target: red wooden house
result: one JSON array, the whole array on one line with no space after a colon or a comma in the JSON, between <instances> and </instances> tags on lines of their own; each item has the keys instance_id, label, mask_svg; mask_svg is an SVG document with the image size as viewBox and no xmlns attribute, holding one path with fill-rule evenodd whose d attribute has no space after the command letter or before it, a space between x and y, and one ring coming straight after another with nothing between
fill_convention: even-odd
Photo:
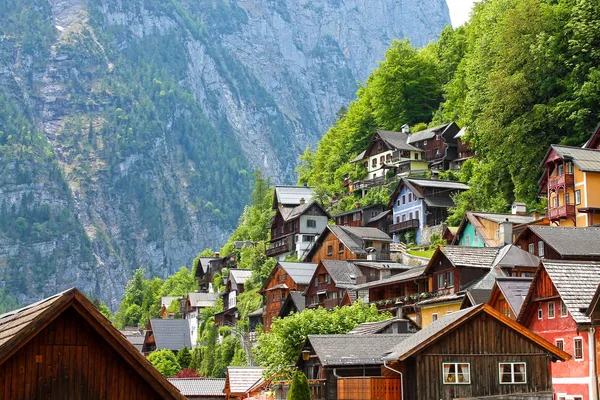
<instances>
[{"instance_id":1,"label":"red wooden house","mask_svg":"<svg viewBox=\"0 0 600 400\"><path fill-rule=\"evenodd\" d=\"M364 227L334 226L327 226L305 258L305 261L309 261L315 263L325 259L330 260L352 260L361 259L386 260L390 260L390 244L392 240L386 233L376 228Z\"/></svg>"},{"instance_id":2,"label":"red wooden house","mask_svg":"<svg viewBox=\"0 0 600 400\"><path fill-rule=\"evenodd\" d=\"M487 302L491 306L498 311L509 318L515 320L519 314L526 296L533 280L533 278L527 277L498 277Z\"/></svg>"},{"instance_id":3,"label":"red wooden house","mask_svg":"<svg viewBox=\"0 0 600 400\"><path fill-rule=\"evenodd\" d=\"M458 145L456 137L461 129L453 122L413 133L408 138L407 143L423 150L424 152L423 156L426 161L430 161L430 169L433 174L450 169L450 163L454 161L458 158Z\"/></svg>"},{"instance_id":4,"label":"red wooden house","mask_svg":"<svg viewBox=\"0 0 600 400\"><path fill-rule=\"evenodd\" d=\"M331 309L338 306L350 305L352 301L347 289L352 289L358 281L366 279L359 268L352 263L344 261L326 260L322 260L318 265L312 278L305 292L306 304L307 308L323 307L327 309Z\"/></svg>"},{"instance_id":5,"label":"red wooden house","mask_svg":"<svg viewBox=\"0 0 600 400\"><path fill-rule=\"evenodd\" d=\"M75 289L71 289L18 310L0 315L0 398L8 400L36 400L89 399L110 400L115 399L132 400L167 399L185 400L184 396L158 372L96 308L85 296Z\"/></svg>"},{"instance_id":6,"label":"red wooden house","mask_svg":"<svg viewBox=\"0 0 600 400\"><path fill-rule=\"evenodd\" d=\"M522 249L543 259L584 260L600 261L600 227L590 227L582 228L566 227L529 225L516 239L514 244Z\"/></svg>"},{"instance_id":7,"label":"red wooden house","mask_svg":"<svg viewBox=\"0 0 600 400\"><path fill-rule=\"evenodd\" d=\"M553 365L552 372L552 381L557 400L589 400L598 398L598 371L597 367L599 335L588 314L586 314L593 299L600 281L600 263L584 261L542 260L518 317L519 323L573 356L570 361Z\"/></svg>"}]
</instances>

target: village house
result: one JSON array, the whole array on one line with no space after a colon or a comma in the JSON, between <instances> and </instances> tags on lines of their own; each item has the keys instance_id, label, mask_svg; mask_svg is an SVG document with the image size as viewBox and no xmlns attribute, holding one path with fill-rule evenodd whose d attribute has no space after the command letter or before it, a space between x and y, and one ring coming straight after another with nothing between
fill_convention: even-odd
<instances>
[{"instance_id":1,"label":"village house","mask_svg":"<svg viewBox=\"0 0 600 400\"><path fill-rule=\"evenodd\" d=\"M408 318L393 317L386 320L373 322L366 322L361 324L349 332L348 335L360 335L383 334L404 334L417 332L420 328L414 321Z\"/></svg>"},{"instance_id":2,"label":"village house","mask_svg":"<svg viewBox=\"0 0 600 400\"><path fill-rule=\"evenodd\" d=\"M141 353L145 336L145 332L137 327L126 327L119 331L127 340L131 344Z\"/></svg>"},{"instance_id":3,"label":"village house","mask_svg":"<svg viewBox=\"0 0 600 400\"><path fill-rule=\"evenodd\" d=\"M194 293L189 293L185 300L184 312L181 317L189 321L190 332L192 347L195 347L198 337L198 327L200 316L200 311L205 308L214 307L218 298L218 294L214 293L208 293L192 292Z\"/></svg>"},{"instance_id":4,"label":"village house","mask_svg":"<svg viewBox=\"0 0 600 400\"><path fill-rule=\"evenodd\" d=\"M425 234L426 230L440 226L448 218L448 209L454 205L452 195L470 188L466 185L459 182L423 179L402 178L391 197L388 207L393 210L392 223L388 229L388 233L393 235L394 242L402 242L413 241L418 244L429 243L429 238L432 232ZM438 229L436 233L441 237L444 229ZM412 236L409 241L407 234Z\"/></svg>"},{"instance_id":5,"label":"village house","mask_svg":"<svg viewBox=\"0 0 600 400\"><path fill-rule=\"evenodd\" d=\"M575 228L571 227L543 226L529 226L515 239L515 244L522 249L541 258L548 259L583 260L593 260L600 261L600 227Z\"/></svg>"},{"instance_id":6,"label":"village house","mask_svg":"<svg viewBox=\"0 0 600 400\"><path fill-rule=\"evenodd\" d=\"M147 356L153 351L167 349L177 352L185 347L192 349L192 344L190 334L190 330L189 321L185 319L151 319L148 323L142 348L142 353Z\"/></svg>"},{"instance_id":7,"label":"village house","mask_svg":"<svg viewBox=\"0 0 600 400\"><path fill-rule=\"evenodd\" d=\"M467 212L461 222L451 244L463 246L486 247L495 247L513 243L515 236L519 234L529 224L535 223L538 218L534 215L530 216L526 214L526 207L524 203L513 203L511 214L475 212ZM514 228L519 225L519 230ZM550 222L546 220L546 226Z\"/></svg>"},{"instance_id":8,"label":"village house","mask_svg":"<svg viewBox=\"0 0 600 400\"><path fill-rule=\"evenodd\" d=\"M488 299L497 278L505 276L517 276L534 275L539 262L538 258L512 245L507 245L503 247L473 247L453 246L439 247L430 260L424 273L431 277L431 285L433 296L417 303L419 310L419 325L424 327L446 314L455 312L461 309L466 296L470 304L480 304Z\"/></svg>"},{"instance_id":9,"label":"village house","mask_svg":"<svg viewBox=\"0 0 600 400\"><path fill-rule=\"evenodd\" d=\"M570 361L553 365L552 372L552 382L556 395L556 400L590 400L598 398L598 358L597 352L600 336L587 312L591 304L600 282L600 262L553 260L544 259L540 264L517 319L524 326L573 356Z\"/></svg>"},{"instance_id":10,"label":"village house","mask_svg":"<svg viewBox=\"0 0 600 400\"><path fill-rule=\"evenodd\" d=\"M546 195L548 201L547 216L553 224L564 226L586 227L600 223L600 151L597 147L599 133L597 129L594 134L583 148L558 145L551 145L542 163L544 172L539 182L539 190L540 194Z\"/></svg>"},{"instance_id":11,"label":"village house","mask_svg":"<svg viewBox=\"0 0 600 400\"><path fill-rule=\"evenodd\" d=\"M223 299L223 311L219 313L215 314L215 323L219 326L226 324L235 324L239 316L237 306L237 296L244 292L244 284L251 277L252 271L245 269L236 269L238 268L229 270L226 282L225 283L225 290L220 295Z\"/></svg>"},{"instance_id":12,"label":"village house","mask_svg":"<svg viewBox=\"0 0 600 400\"><path fill-rule=\"evenodd\" d=\"M299 291L290 291L288 295L282 304L278 317L283 318L293 313L299 313L303 311L306 307L306 301L303 292Z\"/></svg>"},{"instance_id":13,"label":"village house","mask_svg":"<svg viewBox=\"0 0 600 400\"><path fill-rule=\"evenodd\" d=\"M264 299L264 308L263 319L264 329L267 333L270 329L272 320L279 316L283 304L291 292L302 292L306 289L312 278L317 267L317 263L279 262L272 271L260 291Z\"/></svg>"},{"instance_id":14,"label":"village house","mask_svg":"<svg viewBox=\"0 0 600 400\"><path fill-rule=\"evenodd\" d=\"M333 260L321 260L319 263L305 292L305 303L307 308L323 307L329 310L339 306L350 305L355 298L348 293L348 289L352 289L360 279L366 280L358 266L350 262Z\"/></svg>"},{"instance_id":15,"label":"village house","mask_svg":"<svg viewBox=\"0 0 600 400\"><path fill-rule=\"evenodd\" d=\"M550 363L569 360L570 356L539 336L499 313L487 304L477 306L458 311L443 317L398 343L383 358L386 375L401 380L403 393L393 398L427 400L450 399L524 399L553 400L551 371L561 363Z\"/></svg>"},{"instance_id":16,"label":"village house","mask_svg":"<svg viewBox=\"0 0 600 400\"><path fill-rule=\"evenodd\" d=\"M498 277L487 302L492 307L510 319L515 320L519 314L532 282L534 278L530 277Z\"/></svg>"},{"instance_id":17,"label":"village house","mask_svg":"<svg viewBox=\"0 0 600 400\"><path fill-rule=\"evenodd\" d=\"M161 299L161 309L159 313L160 317L164 319L171 318L171 319L175 317L175 314L179 312L181 307L180 304L181 296L162 296Z\"/></svg>"},{"instance_id":18,"label":"village house","mask_svg":"<svg viewBox=\"0 0 600 400\"><path fill-rule=\"evenodd\" d=\"M474 157L475 153L472 149L471 143L467 138L467 128L463 128L455 135L454 139L456 140L458 149L458 158L450 162L450 169L454 170L458 170L463 166L464 162L473 157Z\"/></svg>"},{"instance_id":19,"label":"village house","mask_svg":"<svg viewBox=\"0 0 600 400\"><path fill-rule=\"evenodd\" d=\"M460 133L460 128L453 122L445 124L413 133L408 136L407 143L423 150L423 158L430 163L429 166L432 175L436 175L441 171L445 171L449 169L452 162L459 158L458 151L458 141L456 137Z\"/></svg>"},{"instance_id":20,"label":"village house","mask_svg":"<svg viewBox=\"0 0 600 400\"><path fill-rule=\"evenodd\" d=\"M313 245L316 239L326 227L330 216L320 204L312 199L313 193L312 188L301 186L275 186L274 209L276 213L271 222L271 238L269 248L264 252L268 257L273 257L278 261L285 261L290 255L294 255L297 259L303 259Z\"/></svg>"},{"instance_id":21,"label":"village house","mask_svg":"<svg viewBox=\"0 0 600 400\"><path fill-rule=\"evenodd\" d=\"M310 251L304 260L315 263L325 259L332 260L354 260L359 259L390 260L390 244L392 240L387 234L375 228L365 227L360 227L338 226L330 225L323 231Z\"/></svg>"},{"instance_id":22,"label":"village house","mask_svg":"<svg viewBox=\"0 0 600 400\"><path fill-rule=\"evenodd\" d=\"M335 215L332 217L338 226L364 227L369 227L376 228L386 233L390 222L391 210L387 210L383 204L376 204L361 208L356 208L352 210Z\"/></svg>"},{"instance_id":23,"label":"village house","mask_svg":"<svg viewBox=\"0 0 600 400\"><path fill-rule=\"evenodd\" d=\"M225 382L225 378L169 378L168 381L172 384L189 400L224 400L226 397L224 393Z\"/></svg>"},{"instance_id":24,"label":"village house","mask_svg":"<svg viewBox=\"0 0 600 400\"><path fill-rule=\"evenodd\" d=\"M142 399L185 400L184 396L157 371L96 308L92 302L76 289L71 289L20 309L0 315L0 398L13 400L90 399L116 399L131 400Z\"/></svg>"},{"instance_id":25,"label":"village house","mask_svg":"<svg viewBox=\"0 0 600 400\"><path fill-rule=\"evenodd\" d=\"M208 261L208 268L205 274L204 279L208 288L207 292L213 292L212 284L215 274L222 274L223 269L227 269L229 270L237 268L237 256L235 252L226 256L221 257L219 252L215 252L215 258Z\"/></svg>"},{"instance_id":26,"label":"village house","mask_svg":"<svg viewBox=\"0 0 600 400\"><path fill-rule=\"evenodd\" d=\"M212 281L212 277L210 273L210 262L216 261L219 259L218 254L220 253L216 253L216 257L199 257L197 265L195 272L195 277L198 283L198 289L202 292L209 292L211 288L210 287Z\"/></svg>"},{"instance_id":27,"label":"village house","mask_svg":"<svg viewBox=\"0 0 600 400\"><path fill-rule=\"evenodd\" d=\"M227 400L238 400L247 399L262 392L265 381L263 377L264 367L236 367L228 366L226 374L225 385L223 391Z\"/></svg>"}]
</instances>

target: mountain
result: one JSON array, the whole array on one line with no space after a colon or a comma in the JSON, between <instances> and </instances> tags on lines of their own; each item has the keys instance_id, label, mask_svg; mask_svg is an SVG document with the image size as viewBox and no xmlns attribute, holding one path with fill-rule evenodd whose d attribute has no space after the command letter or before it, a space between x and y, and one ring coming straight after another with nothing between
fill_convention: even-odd
<instances>
[{"instance_id":1,"label":"mountain","mask_svg":"<svg viewBox=\"0 0 600 400\"><path fill-rule=\"evenodd\" d=\"M314 144L335 118L336 113L353 98L358 84L374 69L393 39L408 37L419 47L436 38L450 20L445 0L210 0L4 0L0 7L0 287L23 303L74 286L115 306L133 269L142 266L153 276L165 276L186 265L201 248L222 245L248 199L253 168L260 168L277 182L292 182L297 157L308 144Z\"/></svg>"}]
</instances>

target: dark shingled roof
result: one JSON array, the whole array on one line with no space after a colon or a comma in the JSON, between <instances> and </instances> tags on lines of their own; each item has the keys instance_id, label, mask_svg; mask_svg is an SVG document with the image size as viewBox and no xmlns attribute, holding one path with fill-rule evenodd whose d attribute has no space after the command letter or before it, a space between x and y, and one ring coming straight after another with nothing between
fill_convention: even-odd
<instances>
[{"instance_id":1,"label":"dark shingled roof","mask_svg":"<svg viewBox=\"0 0 600 400\"><path fill-rule=\"evenodd\" d=\"M412 320L408 319L403 319L395 317L383 321L371 322L362 323L347 334L352 335L370 335L381 334L381 332L389 326L396 322L405 321L412 325L417 329L418 329L416 325Z\"/></svg>"},{"instance_id":2,"label":"dark shingled roof","mask_svg":"<svg viewBox=\"0 0 600 400\"><path fill-rule=\"evenodd\" d=\"M503 277L498 279L497 277L496 284L514 313L514 315L519 315L524 301L534 278L526 277Z\"/></svg>"},{"instance_id":3,"label":"dark shingled roof","mask_svg":"<svg viewBox=\"0 0 600 400\"><path fill-rule=\"evenodd\" d=\"M289 262L279 262L279 264L285 271L293 280L296 284L307 285L309 284L316 269L318 265L317 263L290 262Z\"/></svg>"},{"instance_id":4,"label":"dark shingled roof","mask_svg":"<svg viewBox=\"0 0 600 400\"><path fill-rule=\"evenodd\" d=\"M435 208L447 208L454 207L454 201L449 197L425 197L424 200L428 207Z\"/></svg>"},{"instance_id":5,"label":"dark shingled roof","mask_svg":"<svg viewBox=\"0 0 600 400\"><path fill-rule=\"evenodd\" d=\"M584 172L600 172L600 151L593 149L588 149L577 147L573 147L557 145L552 145L551 147L557 154L563 158L571 158L576 166Z\"/></svg>"},{"instance_id":6,"label":"dark shingled roof","mask_svg":"<svg viewBox=\"0 0 600 400\"><path fill-rule=\"evenodd\" d=\"M356 254L366 254L364 241L368 241L392 242L392 240L387 234L376 228L366 227L333 226L328 227L349 250Z\"/></svg>"},{"instance_id":7,"label":"dark shingled roof","mask_svg":"<svg viewBox=\"0 0 600 400\"><path fill-rule=\"evenodd\" d=\"M223 392L225 385L225 378L169 378L168 381L174 385L181 393L183 395L187 397L221 397L225 398L225 394Z\"/></svg>"},{"instance_id":8,"label":"dark shingled roof","mask_svg":"<svg viewBox=\"0 0 600 400\"><path fill-rule=\"evenodd\" d=\"M305 297L301 291L290 291L283 304L280 310L279 316L286 316L288 311L292 306L295 307L298 313L303 311L306 307L305 303L306 303Z\"/></svg>"},{"instance_id":9,"label":"dark shingled roof","mask_svg":"<svg viewBox=\"0 0 600 400\"><path fill-rule=\"evenodd\" d=\"M589 227L583 228L565 227L543 226L532 225L527 228L537 235L546 243L555 250L562 256L600 256L600 227Z\"/></svg>"},{"instance_id":10,"label":"dark shingled roof","mask_svg":"<svg viewBox=\"0 0 600 400\"><path fill-rule=\"evenodd\" d=\"M337 287L346 288L355 286L357 276L358 277L362 277L363 275L358 267L352 263L344 261L330 260L322 260L321 263L323 264L331 278Z\"/></svg>"},{"instance_id":11,"label":"dark shingled roof","mask_svg":"<svg viewBox=\"0 0 600 400\"><path fill-rule=\"evenodd\" d=\"M157 350L167 349L176 351L186 347L191 348L190 329L188 320L184 319L150 319L153 334L155 338Z\"/></svg>"},{"instance_id":12,"label":"dark shingled roof","mask_svg":"<svg viewBox=\"0 0 600 400\"><path fill-rule=\"evenodd\" d=\"M408 137L408 143L414 143L419 141L431 139L435 136L436 132L444 131L444 130L453 123L447 123L442 125L431 128L426 129L412 134Z\"/></svg>"},{"instance_id":13,"label":"dark shingled roof","mask_svg":"<svg viewBox=\"0 0 600 400\"><path fill-rule=\"evenodd\" d=\"M405 150L417 152L423 152L425 151L412 145L408 143L408 136L406 133L381 130L377 130L378 135L380 136L383 141L387 143L390 147L401 150Z\"/></svg>"},{"instance_id":14,"label":"dark shingled roof","mask_svg":"<svg viewBox=\"0 0 600 400\"><path fill-rule=\"evenodd\" d=\"M308 339L316 354L323 366L350 365L379 365L383 364L382 356L390 351L390 349L397 345L411 336L413 334L377 334L373 335L309 335Z\"/></svg>"},{"instance_id":15,"label":"dark shingled roof","mask_svg":"<svg viewBox=\"0 0 600 400\"><path fill-rule=\"evenodd\" d=\"M415 279L421 277L425 277L424 273L426 268L425 266L420 266L418 267L414 267L406 271L381 280L374 281L356 286L355 289L360 290L375 287L383 286Z\"/></svg>"},{"instance_id":16,"label":"dark shingled roof","mask_svg":"<svg viewBox=\"0 0 600 400\"><path fill-rule=\"evenodd\" d=\"M469 186L465 184L460 182L443 180L430 179L426 179L406 178L408 182L422 187L426 187L444 189L467 190L469 189Z\"/></svg>"}]
</instances>

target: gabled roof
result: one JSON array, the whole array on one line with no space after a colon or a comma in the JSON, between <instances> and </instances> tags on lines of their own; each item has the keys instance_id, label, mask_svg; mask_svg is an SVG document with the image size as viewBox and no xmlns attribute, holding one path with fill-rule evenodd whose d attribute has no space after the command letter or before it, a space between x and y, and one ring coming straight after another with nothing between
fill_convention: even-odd
<instances>
[{"instance_id":1,"label":"gabled roof","mask_svg":"<svg viewBox=\"0 0 600 400\"><path fill-rule=\"evenodd\" d=\"M104 342L106 346L112 349L120 356L124 363L129 365L132 374L140 378L155 392L165 399L185 400L178 390L165 379L162 374L155 369L126 339L96 308L90 300L77 290L73 288L19 309L0 315L0 365L4 364L12 355L24 346L60 315L68 309L73 309L82 317Z\"/></svg>"},{"instance_id":2,"label":"gabled roof","mask_svg":"<svg viewBox=\"0 0 600 400\"><path fill-rule=\"evenodd\" d=\"M308 202L312 199L314 192L312 187L302 186L285 186L281 185L279 186L275 186L274 195L273 209L277 208L279 204L286 206L296 206L300 204L301 198Z\"/></svg>"},{"instance_id":3,"label":"gabled roof","mask_svg":"<svg viewBox=\"0 0 600 400\"><path fill-rule=\"evenodd\" d=\"M290 308L295 308L298 313L303 311L306 307L305 303L306 303L305 297L301 291L290 291L287 297L281 307L279 315L281 317L288 314L286 314Z\"/></svg>"},{"instance_id":4,"label":"gabled roof","mask_svg":"<svg viewBox=\"0 0 600 400\"><path fill-rule=\"evenodd\" d=\"M518 316L520 312L532 282L534 278L526 277L503 277L496 280L496 288L500 291L510 307L513 313L513 315Z\"/></svg>"},{"instance_id":5,"label":"gabled roof","mask_svg":"<svg viewBox=\"0 0 600 400\"><path fill-rule=\"evenodd\" d=\"M228 392L232 394L244 394L249 393L251 389L259 385L264 382L263 375L264 367L237 367L229 366L227 368L227 372L224 392Z\"/></svg>"},{"instance_id":6,"label":"gabled roof","mask_svg":"<svg viewBox=\"0 0 600 400\"><path fill-rule=\"evenodd\" d=\"M582 147L584 148L593 149L597 149L600 144L600 124L598 124L592 133L592 134L588 140Z\"/></svg>"},{"instance_id":7,"label":"gabled roof","mask_svg":"<svg viewBox=\"0 0 600 400\"><path fill-rule=\"evenodd\" d=\"M214 260L218 260L220 258L212 257L200 257L199 260L198 267L196 271L196 277L200 277L204 275L208 271L209 267L209 263Z\"/></svg>"},{"instance_id":8,"label":"gabled roof","mask_svg":"<svg viewBox=\"0 0 600 400\"><path fill-rule=\"evenodd\" d=\"M563 257L567 256L586 257L600 257L600 227L588 227L582 228L568 227L546 226L530 225L518 236L517 241L531 231Z\"/></svg>"},{"instance_id":9,"label":"gabled roof","mask_svg":"<svg viewBox=\"0 0 600 400\"><path fill-rule=\"evenodd\" d=\"M521 215L509 213L496 213L476 212L472 212L472 214L479 218L491 221L499 224L506 221L510 222L515 225L520 224L524 224L532 222L536 219L532 216L526 215Z\"/></svg>"},{"instance_id":10,"label":"gabled roof","mask_svg":"<svg viewBox=\"0 0 600 400\"><path fill-rule=\"evenodd\" d=\"M353 163L357 162L362 161L365 157L366 150L364 150L353 159L349 162L352 163Z\"/></svg>"},{"instance_id":11,"label":"gabled roof","mask_svg":"<svg viewBox=\"0 0 600 400\"><path fill-rule=\"evenodd\" d=\"M355 208L351 210L339 213L332 215L332 218L335 218L346 215L354 214L354 213L366 211L370 209L379 207L383 208L385 207L383 204L379 203L359 208Z\"/></svg>"},{"instance_id":12,"label":"gabled roof","mask_svg":"<svg viewBox=\"0 0 600 400\"><path fill-rule=\"evenodd\" d=\"M414 185L417 185L421 187L434 188L444 189L463 190L467 190L471 187L461 182L444 180L428 179L403 178L408 182Z\"/></svg>"},{"instance_id":13,"label":"gabled roof","mask_svg":"<svg viewBox=\"0 0 600 400\"><path fill-rule=\"evenodd\" d=\"M436 133L445 131L449 127L454 123L447 123L442 125L431 128L426 129L421 131L410 134L408 138L408 143L413 143L418 142L423 140L427 140L431 139L435 137Z\"/></svg>"},{"instance_id":14,"label":"gabled roof","mask_svg":"<svg viewBox=\"0 0 600 400\"><path fill-rule=\"evenodd\" d=\"M583 172L600 172L600 151L593 149L556 145L551 145L542 163L544 166L548 157L553 151L563 159L572 160L575 165Z\"/></svg>"},{"instance_id":15,"label":"gabled roof","mask_svg":"<svg viewBox=\"0 0 600 400\"><path fill-rule=\"evenodd\" d=\"M413 334L385 334L363 335L309 335L307 341L312 347L319 360L323 366L356 365L379 365L383 364L382 356L395 346L410 337Z\"/></svg>"},{"instance_id":16,"label":"gabled roof","mask_svg":"<svg viewBox=\"0 0 600 400\"><path fill-rule=\"evenodd\" d=\"M171 305L173 301L177 301L182 297L178 296L165 296L161 297L161 306L167 307L167 308Z\"/></svg>"},{"instance_id":17,"label":"gabled roof","mask_svg":"<svg viewBox=\"0 0 600 400\"><path fill-rule=\"evenodd\" d=\"M252 274L252 270L246 269L239 269L235 268L237 269L230 269L228 279L232 281L232 283L236 284L237 285L241 285L245 284L248 279L250 279L250 278Z\"/></svg>"},{"instance_id":18,"label":"gabled roof","mask_svg":"<svg viewBox=\"0 0 600 400\"><path fill-rule=\"evenodd\" d=\"M328 260L321 260L321 262L336 285L336 287L345 288L353 287L356 283L356 279L363 276L363 275L359 268L352 263L346 261Z\"/></svg>"},{"instance_id":19,"label":"gabled roof","mask_svg":"<svg viewBox=\"0 0 600 400\"><path fill-rule=\"evenodd\" d=\"M407 339L401 342L390 351L390 353L384 356L384 360L398 360L402 361L418 353L429 345L435 342L453 330L458 328L463 324L481 313L485 313L510 329L533 342L547 351L558 360L565 361L571 358L569 354L557 348L547 341L529 330L525 329L520 325L501 314L487 304L483 304L465 309L445 315L424 328Z\"/></svg>"},{"instance_id":20,"label":"gabled roof","mask_svg":"<svg viewBox=\"0 0 600 400\"><path fill-rule=\"evenodd\" d=\"M399 182L391 196L388 203L388 208L392 208L400 193L402 187L405 186L419 199L425 199L430 207L441 207L445 208L452 207L454 204L450 197L453 192L458 191L468 190L470 187L461 182L453 181L429 179L424 179L408 178L404 177ZM434 188L442 190L444 195L442 196L424 196L422 192L419 188Z\"/></svg>"},{"instance_id":21,"label":"gabled roof","mask_svg":"<svg viewBox=\"0 0 600 400\"><path fill-rule=\"evenodd\" d=\"M408 265L395 262L387 260L355 260L352 261L355 265L374 269L381 270L386 270L403 271L410 270L412 267Z\"/></svg>"},{"instance_id":22,"label":"gabled roof","mask_svg":"<svg viewBox=\"0 0 600 400\"><path fill-rule=\"evenodd\" d=\"M361 324L349 332L348 331L348 335L372 335L379 334L392 324L399 322L407 323L410 325L412 325L416 332L419 328L415 322L410 319L405 319L394 317L383 321L370 322L366 322Z\"/></svg>"},{"instance_id":23,"label":"gabled roof","mask_svg":"<svg viewBox=\"0 0 600 400\"><path fill-rule=\"evenodd\" d=\"M463 127L454 137L454 139L458 139L464 137L467 133L467 127Z\"/></svg>"},{"instance_id":24,"label":"gabled roof","mask_svg":"<svg viewBox=\"0 0 600 400\"><path fill-rule=\"evenodd\" d=\"M223 392L225 385L225 378L169 378L168 381L174 385L181 393L183 395L187 397L226 397Z\"/></svg>"},{"instance_id":25,"label":"gabled roof","mask_svg":"<svg viewBox=\"0 0 600 400\"><path fill-rule=\"evenodd\" d=\"M427 273L432 267L437 254L441 253L456 267L480 268L489 269L494 266L495 260L501 249L500 248L486 247L451 246L439 247L438 248L431 259L426 270Z\"/></svg>"},{"instance_id":26,"label":"gabled roof","mask_svg":"<svg viewBox=\"0 0 600 400\"><path fill-rule=\"evenodd\" d=\"M193 292L188 294L190 305L192 307L196 307L200 308L205 307L210 307L214 306L218 298L219 297L217 293L205 293Z\"/></svg>"},{"instance_id":27,"label":"gabled roof","mask_svg":"<svg viewBox=\"0 0 600 400\"><path fill-rule=\"evenodd\" d=\"M151 330L154 336L157 350L167 349L175 351L181 350L184 347L191 348L190 329L188 319L151 319L150 322Z\"/></svg>"},{"instance_id":28,"label":"gabled roof","mask_svg":"<svg viewBox=\"0 0 600 400\"><path fill-rule=\"evenodd\" d=\"M384 218L389 215L392 211L393 210L385 210L379 213L375 216L369 219L368 219L366 223L369 224L376 222Z\"/></svg>"},{"instance_id":29,"label":"gabled roof","mask_svg":"<svg viewBox=\"0 0 600 400\"><path fill-rule=\"evenodd\" d=\"M313 254L318 251L329 231L334 235L353 253L359 255L363 255L367 254L366 250L365 241L371 241L391 243L392 241L389 235L376 228L368 227L355 227L336 225L328 225L322 233L318 237L316 242L312 247L305 258L306 260L310 260Z\"/></svg>"},{"instance_id":30,"label":"gabled roof","mask_svg":"<svg viewBox=\"0 0 600 400\"><path fill-rule=\"evenodd\" d=\"M318 265L317 263L290 262L280 262L278 263L287 274L293 279L296 284L305 285L309 284L312 277Z\"/></svg>"},{"instance_id":31,"label":"gabled roof","mask_svg":"<svg viewBox=\"0 0 600 400\"><path fill-rule=\"evenodd\" d=\"M539 257L536 256L512 244L508 244L500 248L501 249L493 265L503 268L508 267L527 267L536 268L539 264Z\"/></svg>"},{"instance_id":32,"label":"gabled roof","mask_svg":"<svg viewBox=\"0 0 600 400\"><path fill-rule=\"evenodd\" d=\"M461 238L465 228L470 224L472 225L478 235L484 242L486 246L493 247L495 244L490 237L488 237L484 228L480 221L480 219L491 221L497 224L507 221L512 223L513 226L518 225L528 224L535 221L534 217L530 216L515 215L513 214L478 212L466 212L462 219L457 232L453 240L452 244L457 244Z\"/></svg>"},{"instance_id":33,"label":"gabled roof","mask_svg":"<svg viewBox=\"0 0 600 400\"><path fill-rule=\"evenodd\" d=\"M573 319L579 324L590 324L590 318L585 314L588 308L600 283L600 262L576 261L552 260L542 260L532 284L522 307L518 320L521 321L528 305L531 301L531 297L535 288L535 282L538 280L542 270L545 270Z\"/></svg>"},{"instance_id":34,"label":"gabled roof","mask_svg":"<svg viewBox=\"0 0 600 400\"><path fill-rule=\"evenodd\" d=\"M278 209L284 221L288 222L296 219L300 217L314 205L321 209L325 216L329 217L328 213L320 203L313 201L306 201L306 202L295 207L282 207Z\"/></svg>"},{"instance_id":35,"label":"gabled roof","mask_svg":"<svg viewBox=\"0 0 600 400\"><path fill-rule=\"evenodd\" d=\"M370 282L356 286L355 289L358 290L366 289L404 282L407 281L411 281L418 278L424 278L426 266L421 266L417 267L414 267L406 271L399 274L394 275L390 277L375 281Z\"/></svg>"},{"instance_id":36,"label":"gabled roof","mask_svg":"<svg viewBox=\"0 0 600 400\"><path fill-rule=\"evenodd\" d=\"M376 132L379 136L389 147L394 149L412 151L421 153L425 151L408 143L409 138L407 134L402 132L397 132L381 130L377 130Z\"/></svg>"}]
</instances>

